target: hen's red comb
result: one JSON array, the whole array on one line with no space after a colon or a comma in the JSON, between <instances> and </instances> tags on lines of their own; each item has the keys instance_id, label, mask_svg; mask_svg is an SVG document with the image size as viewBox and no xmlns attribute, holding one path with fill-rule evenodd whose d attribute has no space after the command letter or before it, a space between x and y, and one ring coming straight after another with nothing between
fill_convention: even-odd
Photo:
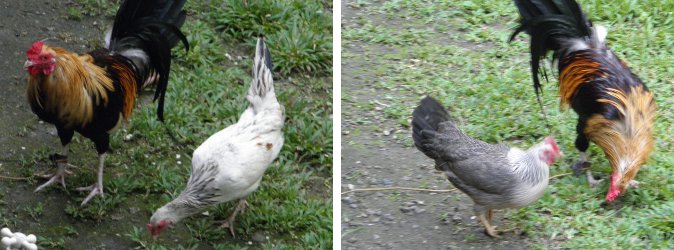
<instances>
[{"instance_id":1,"label":"hen's red comb","mask_svg":"<svg viewBox=\"0 0 674 250\"><path fill-rule=\"evenodd\" d=\"M44 43L43 41L35 41L37 42L33 43L32 47L26 51L26 54L29 59L36 59L38 55L42 52L42 50Z\"/></svg>"},{"instance_id":2,"label":"hen's red comb","mask_svg":"<svg viewBox=\"0 0 674 250\"><path fill-rule=\"evenodd\" d=\"M546 143L550 144L553 148L554 149L552 150L559 151L558 145L557 144L555 140L552 136L549 136L544 139Z\"/></svg>"}]
</instances>

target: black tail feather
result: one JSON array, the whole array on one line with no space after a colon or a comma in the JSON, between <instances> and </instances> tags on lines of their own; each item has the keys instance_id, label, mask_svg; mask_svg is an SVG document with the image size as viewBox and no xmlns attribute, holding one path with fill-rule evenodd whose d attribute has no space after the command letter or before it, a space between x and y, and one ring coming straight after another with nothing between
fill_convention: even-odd
<instances>
[{"instance_id":1,"label":"black tail feather","mask_svg":"<svg viewBox=\"0 0 674 250\"><path fill-rule=\"evenodd\" d=\"M412 121L413 131L413 140L415 144L422 152L426 152L421 144L422 141L427 133L423 132L438 131L441 123L448 121L452 119L446 109L437 101L428 95L421 101L419 106L413 111L413 117Z\"/></svg>"},{"instance_id":2,"label":"black tail feather","mask_svg":"<svg viewBox=\"0 0 674 250\"><path fill-rule=\"evenodd\" d=\"M136 67L136 72L143 81L139 83L139 87L147 79L154 74L158 76L154 99L158 104L157 113L159 120L163 122L164 102L171 62L171 50L180 40L188 51L189 47L187 39L180 29L186 18L186 13L182 9L186 0L125 0L117 12L111 33L109 49L116 52L134 49L139 49L145 52L150 59L142 66L139 60L133 60Z\"/></svg>"},{"instance_id":3,"label":"black tail feather","mask_svg":"<svg viewBox=\"0 0 674 250\"><path fill-rule=\"evenodd\" d=\"M521 17L521 22L512 35L509 41L512 41L516 35L523 31L527 32L531 37L530 45L532 76L537 95L541 88L539 78L540 60L545 57L548 51L555 51L553 58L560 56L564 45L563 41L573 38L578 38L588 40L592 33L592 24L585 16L579 4L573 0L514 0Z\"/></svg>"}]
</instances>

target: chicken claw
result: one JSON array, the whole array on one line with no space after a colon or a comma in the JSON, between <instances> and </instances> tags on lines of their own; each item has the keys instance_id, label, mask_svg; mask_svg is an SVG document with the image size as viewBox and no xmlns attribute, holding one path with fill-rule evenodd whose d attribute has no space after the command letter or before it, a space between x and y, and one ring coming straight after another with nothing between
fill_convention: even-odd
<instances>
[{"instance_id":1,"label":"chicken claw","mask_svg":"<svg viewBox=\"0 0 674 250\"><path fill-rule=\"evenodd\" d=\"M593 176L591 170L588 169L586 172L587 177L587 181L588 181L590 187L595 187L603 181L605 179L595 180Z\"/></svg>"},{"instance_id":2,"label":"chicken claw","mask_svg":"<svg viewBox=\"0 0 674 250\"><path fill-rule=\"evenodd\" d=\"M226 220L222 221L216 221L218 222L222 222L222 224L219 228L228 228L232 236L235 237L234 225L234 221L237 214L241 212L246 209L249 205L246 200L247 199L241 199L231 214Z\"/></svg>"},{"instance_id":3,"label":"chicken claw","mask_svg":"<svg viewBox=\"0 0 674 250\"><path fill-rule=\"evenodd\" d=\"M91 191L89 195L85 198L81 204L81 206L83 206L87 203L94 197L97 195L102 195L100 196L104 197L103 187L102 184L97 183L90 186L77 188L76 190L82 192L87 191Z\"/></svg>"},{"instance_id":4,"label":"chicken claw","mask_svg":"<svg viewBox=\"0 0 674 250\"><path fill-rule=\"evenodd\" d=\"M574 175L578 176L582 174L583 170L589 169L591 167L591 163L590 162L581 160L581 161L578 162L572 165L571 168L573 169Z\"/></svg>"},{"instance_id":5,"label":"chicken claw","mask_svg":"<svg viewBox=\"0 0 674 250\"><path fill-rule=\"evenodd\" d=\"M485 229L485 233L491 237L495 238L499 238L500 237L495 229L496 227L497 226L492 226L489 221L484 214L480 215L479 216L480 222L484 225Z\"/></svg>"},{"instance_id":6,"label":"chicken claw","mask_svg":"<svg viewBox=\"0 0 674 250\"><path fill-rule=\"evenodd\" d=\"M35 189L34 192L37 192L57 182L61 183L64 189L66 189L65 177L74 174L65 168L70 167L75 167L74 165L67 163L67 157L55 154L49 157L52 162L57 166L57 170L54 174L44 175L38 176L49 180Z\"/></svg>"}]
</instances>

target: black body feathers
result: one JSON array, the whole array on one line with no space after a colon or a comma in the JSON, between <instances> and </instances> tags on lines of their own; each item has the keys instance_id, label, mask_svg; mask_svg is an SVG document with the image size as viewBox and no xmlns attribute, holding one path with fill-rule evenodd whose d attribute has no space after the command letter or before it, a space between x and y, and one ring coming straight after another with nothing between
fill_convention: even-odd
<instances>
[{"instance_id":1,"label":"black body feathers","mask_svg":"<svg viewBox=\"0 0 674 250\"><path fill-rule=\"evenodd\" d=\"M148 58L130 58L134 63L136 72L144 81L148 79L154 74L158 76L154 100L159 99L157 113L159 120L163 122L163 109L165 93L167 87L171 61L171 50L180 40L188 51L189 45L187 39L179 29L185 21L186 13L182 9L186 0L126 0L121 5L116 15L110 37L109 49L114 52L121 52L138 49L146 53ZM139 82L139 88L144 82Z\"/></svg>"},{"instance_id":2,"label":"black body feathers","mask_svg":"<svg viewBox=\"0 0 674 250\"><path fill-rule=\"evenodd\" d=\"M545 57L549 50L555 51L554 58L558 58L564 45L563 42L574 38L589 40L592 33L592 24L585 16L580 7L574 0L514 0L521 16L520 27L519 25L510 38L511 42L516 35L523 31L531 35L530 48L532 75L535 88L537 95L541 88L540 81L538 75L540 67L540 59Z\"/></svg>"}]
</instances>

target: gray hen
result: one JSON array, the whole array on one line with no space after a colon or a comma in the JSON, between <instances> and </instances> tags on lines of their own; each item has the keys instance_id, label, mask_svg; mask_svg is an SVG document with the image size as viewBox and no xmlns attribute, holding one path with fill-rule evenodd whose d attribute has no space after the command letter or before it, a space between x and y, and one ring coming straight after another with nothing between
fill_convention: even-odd
<instances>
[{"instance_id":1,"label":"gray hen","mask_svg":"<svg viewBox=\"0 0 674 250\"><path fill-rule=\"evenodd\" d=\"M551 137L547 137L540 143L525 151L504 145L495 145L471 138L466 135L453 123L449 114L437 101L430 97L425 97L413 113L413 139L416 147L427 156L435 160L437 170L443 171L454 186L472 198L475 204L474 210L480 221L485 227L487 234L493 237L497 237L495 227L491 226L492 209L523 207L538 199L543 193L548 184L549 167L561 154L555 140Z\"/></svg>"}]
</instances>

